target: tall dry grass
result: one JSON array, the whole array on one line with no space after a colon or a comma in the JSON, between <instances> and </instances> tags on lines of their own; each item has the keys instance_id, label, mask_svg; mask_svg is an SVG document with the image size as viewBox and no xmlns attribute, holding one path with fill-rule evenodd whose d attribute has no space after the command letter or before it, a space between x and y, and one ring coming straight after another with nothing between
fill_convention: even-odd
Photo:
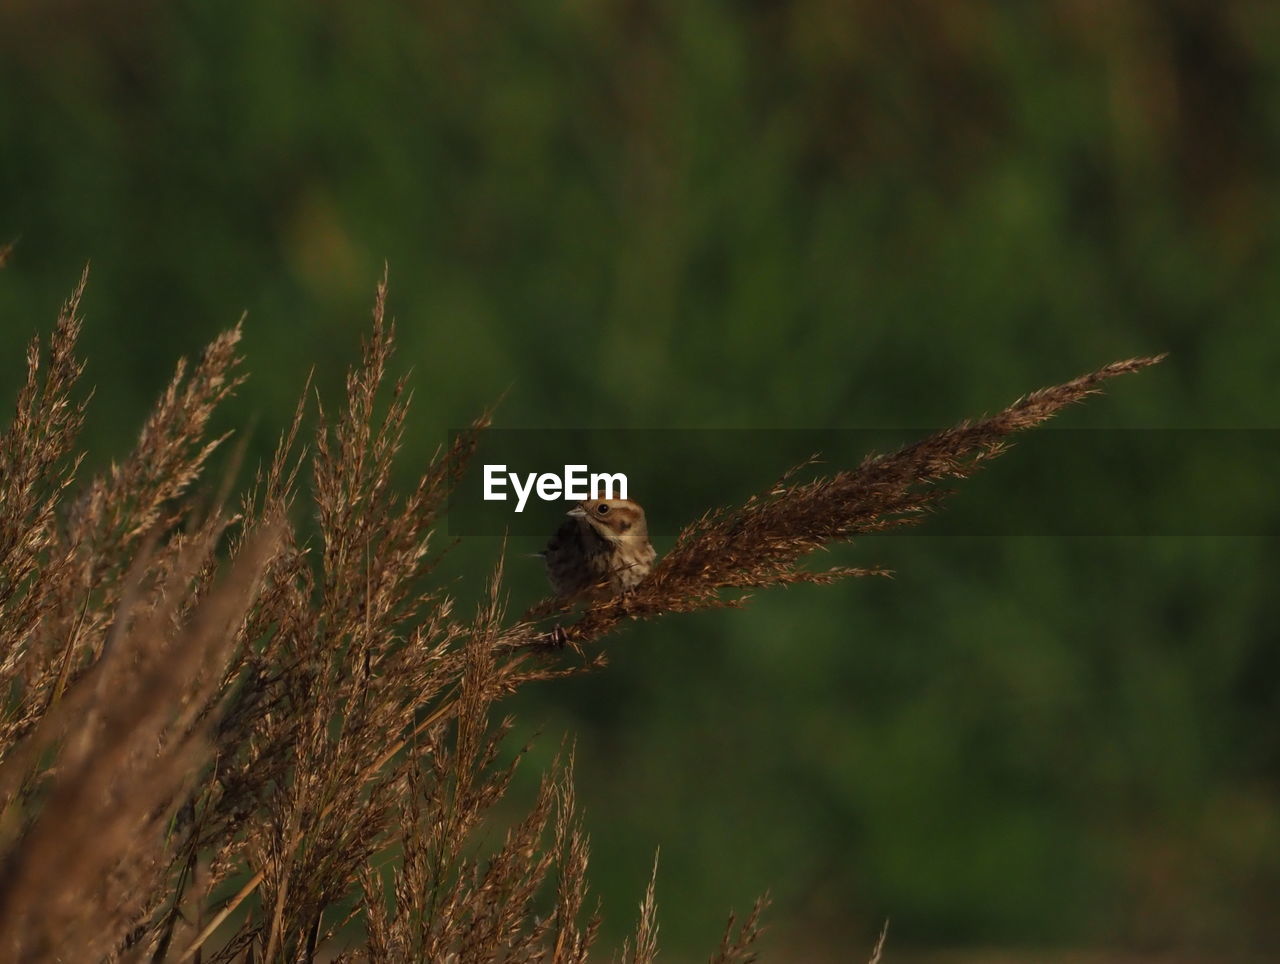
<instances>
[{"instance_id":1,"label":"tall dry grass","mask_svg":"<svg viewBox=\"0 0 1280 964\"><path fill-rule=\"evenodd\" d=\"M572 753L567 749L545 775L525 817L507 828L496 851L481 856L475 841L492 823L522 754L503 755L511 720L498 715L499 701L522 686L602 666L601 641L624 621L745 602L744 591L867 574L877 569L806 570L807 556L824 545L919 520L943 495L935 483L966 475L1002 451L1005 439L1156 359L1125 361L1019 400L993 417L964 424L848 470L800 482L804 466L740 507L713 510L687 527L644 584L624 598L597 602L571 616L548 601L515 618L505 610L501 559L477 612L460 612L433 576L441 558L433 536L442 506L487 418L434 459L410 492L395 491L390 472L404 435L408 396L404 380L385 386L394 333L385 319L385 283L378 288L371 333L334 415L317 404L315 437L303 444L307 390L276 450L239 500L200 504L191 493L224 437L209 437L210 416L241 383L238 327L216 338L193 367L180 363L129 455L96 477L83 479L77 445L86 403L77 344L83 277L44 347L33 340L13 421L0 442L0 855L0 959L16 961L308 961L577 962L594 954L600 916L587 884L589 850L572 790ZM713 963L754 961L763 900L739 924L732 916ZM647 963L657 954L656 889L652 880L622 960ZM291 520L314 514L319 538L302 542Z\"/></svg>"}]
</instances>

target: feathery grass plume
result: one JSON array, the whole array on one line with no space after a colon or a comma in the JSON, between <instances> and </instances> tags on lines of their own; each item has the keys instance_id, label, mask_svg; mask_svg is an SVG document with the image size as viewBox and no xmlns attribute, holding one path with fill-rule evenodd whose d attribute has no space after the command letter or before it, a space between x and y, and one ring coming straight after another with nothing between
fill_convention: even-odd
<instances>
[{"instance_id":1,"label":"feathery grass plume","mask_svg":"<svg viewBox=\"0 0 1280 964\"><path fill-rule=\"evenodd\" d=\"M602 920L598 905L583 927L581 919L587 896L587 870L589 859L589 844L577 813L572 778L575 761L571 752L559 784L556 804L554 852L556 856L557 876L550 961L554 964L585 964L590 950L596 939Z\"/></svg>"},{"instance_id":2,"label":"feathery grass plume","mask_svg":"<svg viewBox=\"0 0 1280 964\"><path fill-rule=\"evenodd\" d=\"M655 854L654 863L644 896L640 904L640 912L634 936L634 948L629 941L625 941L621 953L622 964L652 964L658 953L657 939L659 928L657 917L656 888L659 854Z\"/></svg>"},{"instance_id":3,"label":"feathery grass plume","mask_svg":"<svg viewBox=\"0 0 1280 964\"><path fill-rule=\"evenodd\" d=\"M803 483L793 474L739 508L713 510L686 528L674 548L632 594L588 607L564 629L568 652L546 646L550 601L513 620L506 611L500 559L476 614L459 617L449 596L430 583L442 556L432 543L436 520L490 416L436 454L412 490L400 495L390 483L411 400L404 378L384 388L394 343L382 280L360 363L349 372L343 408L331 422L308 384L270 463L258 471L235 511L191 509L189 493L224 436L209 435L215 410L239 385L238 326L215 340L189 374L181 362L129 455L72 496L85 402L75 399L83 364L75 355L83 279L56 322L45 365L35 343L12 423L0 443L0 805L0 957L28 960L246 961L417 960L583 964L593 952L601 917L588 906L588 846L573 798L571 751L549 768L523 818L495 834L495 806L508 792L523 751L503 759L511 722L495 713L498 702L522 686L603 666L606 653L581 649L631 619L744 602L743 591L803 581L822 582L878 570L800 568L805 556L823 545L917 520L940 498L933 482L962 476L1000 452L1007 437L1154 359L1129 361L1024 398L992 418L960 426L846 471ZM764 898L738 928L732 917L713 962L751 962ZM657 953L656 875L648 884L628 961L652 961ZM315 516L315 537L301 537L287 521L304 512ZM319 422L312 444L301 444L312 411ZM485 854L482 839L502 841Z\"/></svg>"},{"instance_id":4,"label":"feathery grass plume","mask_svg":"<svg viewBox=\"0 0 1280 964\"><path fill-rule=\"evenodd\" d=\"M400 813L403 860L388 886L371 880L365 891L371 951L376 960L492 960L500 947L502 960L585 962L598 927L598 918L579 924L586 888L586 843L576 817L571 786L572 763L554 763L544 777L528 816L508 830L501 846L483 864L468 851L489 810L506 794L519 757L505 767L495 767L511 719L491 727L488 717L497 696L493 639L502 622L499 568L465 649L467 659L451 740L442 725L432 728L419 751L432 779L421 783L418 768L407 771L408 794ZM554 874L557 889L551 915L539 916L536 897ZM543 841L550 827L554 843L548 848Z\"/></svg>"},{"instance_id":5,"label":"feathery grass plume","mask_svg":"<svg viewBox=\"0 0 1280 964\"><path fill-rule=\"evenodd\" d=\"M710 964L752 964L759 958L752 948L758 940L762 931L761 918L770 903L768 894L758 897L746 918L736 930L737 920L736 915L730 914L720 946L710 959Z\"/></svg>"},{"instance_id":6,"label":"feathery grass plume","mask_svg":"<svg viewBox=\"0 0 1280 964\"><path fill-rule=\"evenodd\" d=\"M886 920L873 947L872 954L868 964L880 964L883 952L887 939L890 921Z\"/></svg>"},{"instance_id":7,"label":"feathery grass plume","mask_svg":"<svg viewBox=\"0 0 1280 964\"><path fill-rule=\"evenodd\" d=\"M1067 406L1099 392L1102 382L1159 363L1164 355L1117 362L1063 384L1028 394L993 416L948 428L890 454L866 456L858 467L804 482L793 480L810 462L796 467L770 489L738 507L711 510L682 530L673 549L658 561L648 578L629 594L589 605L577 620L561 628L558 637L576 646L599 639L627 618L645 618L705 608L742 605L746 597L740 592L801 582L828 583L845 577L888 574L883 569L839 567L815 572L801 567L802 561L815 550L865 534L918 523L949 494L935 483L965 477L1006 450L1009 436L1042 423ZM532 608L521 623L512 627L504 640L508 647L546 642L533 626L556 608L549 601Z\"/></svg>"},{"instance_id":8,"label":"feathery grass plume","mask_svg":"<svg viewBox=\"0 0 1280 964\"><path fill-rule=\"evenodd\" d=\"M77 313L85 278L64 309L51 339L49 372L42 387L37 380L38 353L29 354L27 384L20 395L18 411L6 437L3 471L6 489L1 512L5 532L26 532L3 558L1 583L23 587L21 593L0 592L0 630L4 630L0 678L18 676L23 698L7 704L0 728L0 755L31 730L47 708L99 658L123 595L125 576L146 532L175 532L185 510L178 504L220 440L204 438L212 411L241 381L233 374L238 328L223 334L208 348L189 380L183 363L146 424L134 450L122 464L93 479L75 499L69 499L73 474L80 461L68 456L83 420L85 402L72 401L72 391L84 365L73 354L81 323ZM177 534L154 548L150 564L158 571L173 566L183 538ZM211 558L199 577L207 584L213 570ZM31 515L32 498L43 498L35 515Z\"/></svg>"},{"instance_id":9,"label":"feathery grass plume","mask_svg":"<svg viewBox=\"0 0 1280 964\"><path fill-rule=\"evenodd\" d=\"M170 862L164 834L185 788L209 757L210 741L195 712L214 691L234 633L252 601L265 560L273 550L274 533L266 530L248 542L224 581L203 598L174 632L174 622L217 538L220 526L211 526L185 546L179 564L151 599L141 581L149 574L145 559L137 567L103 655L0 768L9 806L4 815L3 870L0 874L0 935L6 960L88 960L108 958L120 944L126 945L137 922L156 910L166 891ZM28 763L35 757L53 758L39 793L18 803L9 789L24 778Z\"/></svg>"},{"instance_id":10,"label":"feathery grass plume","mask_svg":"<svg viewBox=\"0 0 1280 964\"><path fill-rule=\"evenodd\" d=\"M322 912L348 895L388 833L408 788L409 771L422 760L405 737L443 688L466 691L468 627L452 619L452 601L420 585L436 561L428 553L432 523L454 479L451 467L460 454L439 452L410 495L400 499L390 488L391 461L400 445L408 399L403 380L395 385L385 415L376 418L377 398L391 351L391 328L384 322L385 284L378 288L372 337L366 342L362 363L347 378L347 408L332 430L320 425L313 460L314 489L322 548L317 579L307 550L292 545L282 557L246 636L259 642L243 651L248 679L222 729L220 742L227 765L212 787L201 832L209 846L221 841L209 883L214 886L240 865L253 868L252 887L271 910L264 921L249 922L229 948L256 947L268 956L304 951L327 933ZM283 507L293 502L297 467L287 468L301 408L267 475L263 505ZM246 803L253 801L263 819L240 838L231 833Z\"/></svg>"},{"instance_id":11,"label":"feathery grass plume","mask_svg":"<svg viewBox=\"0 0 1280 964\"><path fill-rule=\"evenodd\" d=\"M66 677L52 665L58 652L30 648L38 627L57 605L53 590L66 576L71 565L66 553L59 551L56 512L74 479L80 460L71 455L84 419L86 402L74 400L73 393L84 365L74 356L82 324L78 311L87 279L87 269L58 316L49 344L47 367L42 376L40 338L33 338L26 353L27 376L17 398L14 419L0 438L0 686L9 689L18 682L33 695L16 704L7 700L0 710L0 760L18 733L30 725L35 708L52 698L55 681Z\"/></svg>"}]
</instances>

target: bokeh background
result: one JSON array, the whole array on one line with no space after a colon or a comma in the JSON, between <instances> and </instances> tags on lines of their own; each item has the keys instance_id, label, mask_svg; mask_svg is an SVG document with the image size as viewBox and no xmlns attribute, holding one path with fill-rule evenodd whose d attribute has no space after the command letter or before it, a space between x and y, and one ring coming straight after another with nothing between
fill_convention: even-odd
<instances>
[{"instance_id":1,"label":"bokeh background","mask_svg":"<svg viewBox=\"0 0 1280 964\"><path fill-rule=\"evenodd\" d=\"M245 313L249 382L221 426L254 426L249 454L260 457L290 414L310 368L330 400L353 359L383 263L416 398L405 478L456 428L504 393L497 423L521 429L849 429L941 426L1120 357L1169 351L1172 357L1063 419L1071 428L1274 429L1280 421L1280 7L1265 0L1049 0L1034 4L914 0L438 2L434 0L8 1L0 6L0 241L17 240L0 280L0 402L11 403L27 338L47 328L88 260L89 462L123 454L174 364ZM637 625L610 642L610 669L524 695L515 706L539 764L572 736L609 940L629 929L657 846L665 960L703 960L730 909L772 890L767 960L861 961L888 916L891 960L1179 960L1275 960L1280 951L1280 632L1274 477L1260 475L1259 536L931 534L868 538L837 558L894 568L897 578L766 594L746 608ZM1222 463L1198 452L1190 433L1184 466L1146 483L1154 498L1230 490ZM450 559L462 595L497 555L498 539L468 537ZM1081 493L1106 492L1113 467L1076 458L1060 468ZM726 493L769 484L773 475L742 479L741 434L725 433ZM541 573L512 561L509 588L517 606L542 592ZM992 474L967 484L998 507L1002 481Z\"/></svg>"}]
</instances>

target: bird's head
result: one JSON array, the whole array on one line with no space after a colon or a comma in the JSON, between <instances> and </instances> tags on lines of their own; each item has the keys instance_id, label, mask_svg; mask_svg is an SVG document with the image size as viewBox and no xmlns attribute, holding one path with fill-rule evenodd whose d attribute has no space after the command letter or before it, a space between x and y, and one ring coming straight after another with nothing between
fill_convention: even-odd
<instances>
[{"instance_id":1,"label":"bird's head","mask_svg":"<svg viewBox=\"0 0 1280 964\"><path fill-rule=\"evenodd\" d=\"M641 506L634 501L617 499L584 500L568 512L568 516L584 521L603 538L615 543L630 538L647 539L647 530L644 512Z\"/></svg>"}]
</instances>

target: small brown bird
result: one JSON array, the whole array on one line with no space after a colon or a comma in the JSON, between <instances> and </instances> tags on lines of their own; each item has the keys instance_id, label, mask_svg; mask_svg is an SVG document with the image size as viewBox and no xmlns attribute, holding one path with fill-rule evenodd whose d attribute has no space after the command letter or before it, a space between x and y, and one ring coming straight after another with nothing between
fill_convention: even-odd
<instances>
[{"instance_id":1,"label":"small brown bird","mask_svg":"<svg viewBox=\"0 0 1280 964\"><path fill-rule=\"evenodd\" d=\"M568 512L568 518L555 533L540 556L544 561L552 589L557 597L568 598L584 594L596 599L631 590L648 575L657 556L648 539L645 515L641 506L630 500L605 499L584 501Z\"/></svg>"}]
</instances>

